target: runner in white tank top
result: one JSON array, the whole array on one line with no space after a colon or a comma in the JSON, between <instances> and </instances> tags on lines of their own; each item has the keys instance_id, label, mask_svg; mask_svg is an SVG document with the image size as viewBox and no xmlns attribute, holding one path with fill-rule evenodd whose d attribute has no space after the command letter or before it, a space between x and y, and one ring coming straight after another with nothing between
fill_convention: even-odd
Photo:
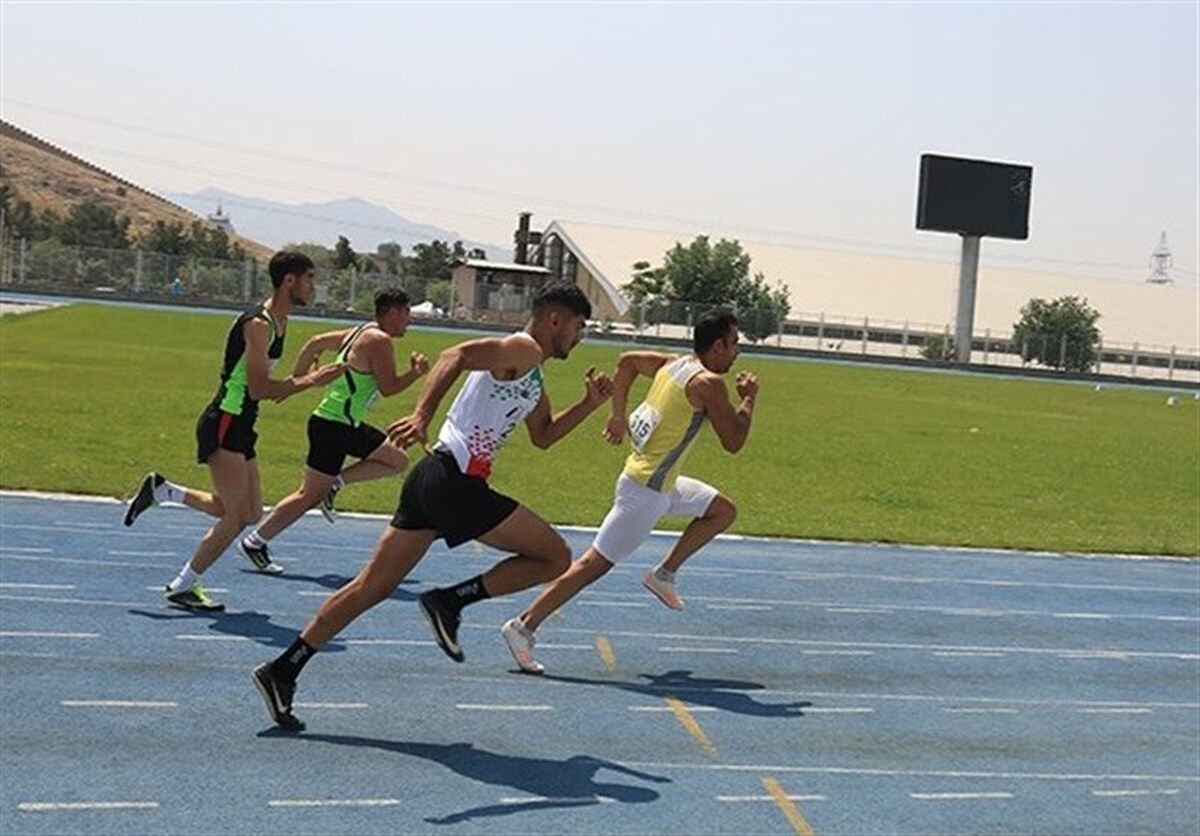
<instances>
[{"instance_id":1,"label":"runner in white tank top","mask_svg":"<svg viewBox=\"0 0 1200 836\"><path fill-rule=\"evenodd\" d=\"M413 413L388 427L389 437L405 446L425 442L430 422L440 402L463 372L469 373L431 452L408 471L395 516L380 538L369 561L353 580L331 596L283 655L254 669L254 681L273 720L282 728L295 731L305 726L291 713L297 675L315 652L366 610L385 599L423 557L435 538L444 538L450 547L474 539L512 554L484 573L450 588L427 591L418 600L440 648L455 661L464 661L457 637L461 608L478 600L522 590L554 579L570 565L570 550L563 538L544 520L518 502L493 490L486 482L497 454L522 420L534 445L545 450L576 427L612 394L612 382L589 368L582 399L555 415L542 382L540 366L546 357L565 359L580 339L592 307L581 290L570 284L544 287L534 299L532 317L522 333L467 341L443 351L428 376Z\"/></svg>"}]
</instances>

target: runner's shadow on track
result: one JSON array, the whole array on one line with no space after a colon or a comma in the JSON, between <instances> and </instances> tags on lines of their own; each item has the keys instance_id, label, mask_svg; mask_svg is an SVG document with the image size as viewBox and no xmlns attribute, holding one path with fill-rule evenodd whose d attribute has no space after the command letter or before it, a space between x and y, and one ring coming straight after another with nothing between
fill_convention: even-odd
<instances>
[{"instance_id":1,"label":"runner's shadow on track","mask_svg":"<svg viewBox=\"0 0 1200 836\"><path fill-rule=\"evenodd\" d=\"M272 624L269 615L253 611L246 612L222 613L157 612L130 608L130 614L158 621L186 621L193 622L197 619L209 620L208 629L217 633L244 637L266 646L284 648L289 647L297 635L297 628ZM347 646L331 641L322 649L321 653L343 651Z\"/></svg>"},{"instance_id":2,"label":"runner's shadow on track","mask_svg":"<svg viewBox=\"0 0 1200 836\"><path fill-rule=\"evenodd\" d=\"M603 769L657 784L670 783L671 779L634 770L615 762L587 755L578 755L561 760L505 755L478 748L472 743L443 744L397 741L355 736L322 734L302 734L288 738L358 747L368 747L436 762L456 773L475 782L511 788L538 797L524 802L479 806L445 816L424 818L427 823L443 825L537 810L595 805L607 801L623 803L648 803L661 797L657 791L639 785L598 781L595 775ZM271 730L259 733L260 737L285 735Z\"/></svg>"},{"instance_id":3,"label":"runner's shadow on track","mask_svg":"<svg viewBox=\"0 0 1200 836\"><path fill-rule=\"evenodd\" d=\"M336 573L327 573L320 575L312 575L297 573L286 569L282 574L272 576L272 581L296 581L315 584L324 588L336 591L352 580L354 576L346 576ZM418 594L397 587L388 597L393 600L416 602ZM421 581L411 578L407 578L400 582L400 586L421 584ZM250 569L243 569L243 573L255 575L260 573Z\"/></svg>"},{"instance_id":4,"label":"runner's shadow on track","mask_svg":"<svg viewBox=\"0 0 1200 836\"><path fill-rule=\"evenodd\" d=\"M802 709L813 704L809 701L770 704L760 702L742 692L765 689L764 685L751 681L694 677L691 670L676 669L660 674L639 674L638 678L647 679L648 683L575 677L545 674L541 678L558 682L609 687L658 698L672 696L693 705L707 706L737 714L766 717L803 717Z\"/></svg>"}]
</instances>

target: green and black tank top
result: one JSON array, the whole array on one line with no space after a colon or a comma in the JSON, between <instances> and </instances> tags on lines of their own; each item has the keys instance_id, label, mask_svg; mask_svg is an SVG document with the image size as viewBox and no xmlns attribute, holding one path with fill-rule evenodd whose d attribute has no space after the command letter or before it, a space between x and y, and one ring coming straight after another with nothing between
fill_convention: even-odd
<instances>
[{"instance_id":1,"label":"green and black tank top","mask_svg":"<svg viewBox=\"0 0 1200 836\"><path fill-rule=\"evenodd\" d=\"M361 425L367 412L378 397L378 382L372 373L359 371L350 367L348 360L351 349L363 332L374 324L369 322L359 326L349 333L343 341L335 362L346 364L343 374L328 386L323 398L315 409L313 415L331 421L357 427Z\"/></svg>"},{"instance_id":2,"label":"green and black tank top","mask_svg":"<svg viewBox=\"0 0 1200 836\"><path fill-rule=\"evenodd\" d=\"M272 371L283 353L284 334L279 333L274 316L261 304L241 314L230 329L227 338L220 382L213 403L221 411L254 419L258 411L258 402L249 396L244 325L253 319L264 319L269 325L268 369Z\"/></svg>"}]
</instances>

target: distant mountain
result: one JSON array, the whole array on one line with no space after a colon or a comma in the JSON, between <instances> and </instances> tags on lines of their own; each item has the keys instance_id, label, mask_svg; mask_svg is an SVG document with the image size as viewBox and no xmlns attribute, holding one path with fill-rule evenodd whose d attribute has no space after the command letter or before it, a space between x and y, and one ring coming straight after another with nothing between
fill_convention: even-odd
<instances>
[{"instance_id":1,"label":"distant mountain","mask_svg":"<svg viewBox=\"0 0 1200 836\"><path fill-rule=\"evenodd\" d=\"M492 259L508 260L510 247L464 239L460 233L431 225L411 221L384 207L356 198L351 198L320 203L290 204L249 197L215 188L210 188L194 193L164 193L168 199L203 216L208 216L220 207L238 233L277 248L287 243L314 242L332 248L340 234L346 236L357 252L374 252L380 243L395 241L408 253L414 244L436 239L449 242L461 240L467 249L483 248Z\"/></svg>"}]
</instances>

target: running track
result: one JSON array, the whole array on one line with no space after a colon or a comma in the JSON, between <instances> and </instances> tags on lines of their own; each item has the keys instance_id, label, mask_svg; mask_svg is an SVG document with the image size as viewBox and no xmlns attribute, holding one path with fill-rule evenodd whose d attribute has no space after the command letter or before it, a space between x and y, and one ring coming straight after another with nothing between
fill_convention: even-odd
<instances>
[{"instance_id":1,"label":"running track","mask_svg":"<svg viewBox=\"0 0 1200 836\"><path fill-rule=\"evenodd\" d=\"M1200 576L1196 562L1073 557L723 538L695 558L681 579L686 611L670 613L640 588L636 575L655 561L667 538L657 538L561 612L541 630L544 679L516 674L496 630L532 593L474 606L461 633L468 661L457 666L437 651L413 600L422 589L477 574L496 558L481 548L433 549L413 577L308 665L295 709L310 729L299 737L275 734L248 676L251 666L280 652L326 596L357 570L384 524L381 519L344 517L333 527L311 514L277 540L275 551L288 572L276 578L252 574L239 554L227 553L206 578L229 612L205 617L167 608L159 592L193 548L208 521L187 508L152 509L131 530L121 527L117 502L2 494L0 503L0 832L25 833L571 833L1064 834L1195 833L1200 816ZM577 554L589 541L586 531L566 531Z\"/></svg>"}]
</instances>

